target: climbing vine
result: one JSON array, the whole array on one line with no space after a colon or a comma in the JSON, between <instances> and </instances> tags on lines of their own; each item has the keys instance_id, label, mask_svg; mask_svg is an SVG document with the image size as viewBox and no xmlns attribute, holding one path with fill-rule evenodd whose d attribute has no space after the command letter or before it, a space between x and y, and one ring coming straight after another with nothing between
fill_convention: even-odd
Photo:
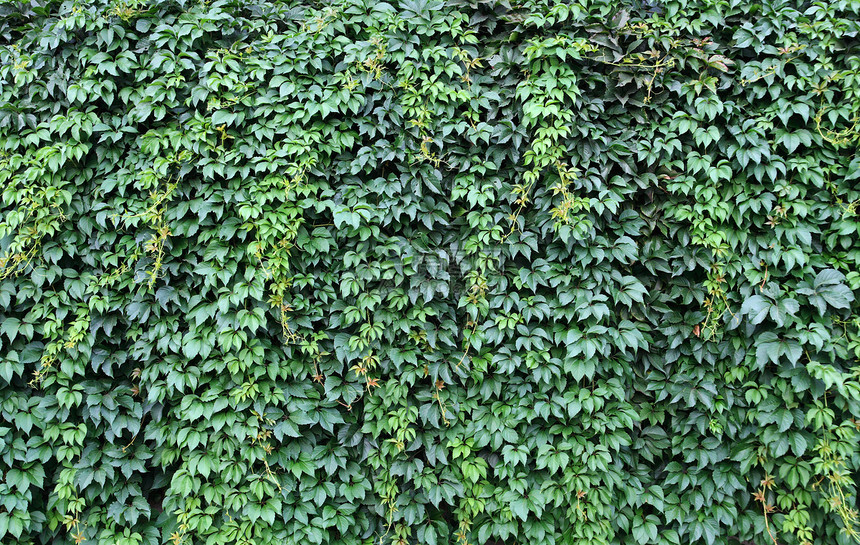
<instances>
[{"instance_id":1,"label":"climbing vine","mask_svg":"<svg viewBox=\"0 0 860 545\"><path fill-rule=\"evenodd\" d=\"M27 544L370 544L825 545L857 543L860 397L859 245L860 13L857 2L621 1L466 1L430 0L308 2L108 0L0 3L0 541Z\"/></svg>"}]
</instances>

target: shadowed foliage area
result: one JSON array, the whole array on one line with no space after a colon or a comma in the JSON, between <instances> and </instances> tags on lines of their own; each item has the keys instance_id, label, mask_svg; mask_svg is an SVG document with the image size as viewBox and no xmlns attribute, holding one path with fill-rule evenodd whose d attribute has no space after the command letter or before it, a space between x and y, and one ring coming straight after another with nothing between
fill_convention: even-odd
<instances>
[{"instance_id":1,"label":"shadowed foliage area","mask_svg":"<svg viewBox=\"0 0 860 545\"><path fill-rule=\"evenodd\" d=\"M860 349L858 207L860 200L860 1L815 2L718 0L330 1L0 1L0 542L21 544L192 545L441 545L847 545L858 541L856 482L860 465Z\"/></svg>"}]
</instances>

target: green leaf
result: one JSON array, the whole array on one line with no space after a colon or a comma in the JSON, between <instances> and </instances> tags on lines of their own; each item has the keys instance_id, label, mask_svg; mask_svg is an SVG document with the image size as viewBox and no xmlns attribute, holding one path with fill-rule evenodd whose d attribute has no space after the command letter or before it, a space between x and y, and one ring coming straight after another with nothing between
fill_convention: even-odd
<instances>
[{"instance_id":1,"label":"green leaf","mask_svg":"<svg viewBox=\"0 0 860 545\"><path fill-rule=\"evenodd\" d=\"M755 295L745 300L741 308L741 312L746 315L748 315L752 324L760 324L767 316L772 307L772 303L761 295Z\"/></svg>"}]
</instances>

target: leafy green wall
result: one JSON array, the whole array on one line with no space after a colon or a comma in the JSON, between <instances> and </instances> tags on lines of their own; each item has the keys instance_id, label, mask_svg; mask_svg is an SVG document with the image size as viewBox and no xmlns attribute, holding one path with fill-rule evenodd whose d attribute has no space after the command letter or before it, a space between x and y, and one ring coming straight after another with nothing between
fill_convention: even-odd
<instances>
[{"instance_id":1,"label":"leafy green wall","mask_svg":"<svg viewBox=\"0 0 860 545\"><path fill-rule=\"evenodd\" d=\"M787 544L844 545L856 541L860 356L858 208L860 201L860 2L636 1L340 1L327 4L255 1L74 2L0 1L0 538L3 543L196 544Z\"/></svg>"}]
</instances>

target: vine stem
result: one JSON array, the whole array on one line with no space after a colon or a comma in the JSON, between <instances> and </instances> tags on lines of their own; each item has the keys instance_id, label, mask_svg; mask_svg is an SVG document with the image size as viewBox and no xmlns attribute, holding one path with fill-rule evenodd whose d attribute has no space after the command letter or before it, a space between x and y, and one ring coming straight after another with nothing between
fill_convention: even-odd
<instances>
[{"instance_id":1,"label":"vine stem","mask_svg":"<svg viewBox=\"0 0 860 545\"><path fill-rule=\"evenodd\" d=\"M766 530L769 536L775 545L779 545L779 544L770 530L768 513L767 512L767 505L762 501L762 505L765 522Z\"/></svg>"},{"instance_id":2,"label":"vine stem","mask_svg":"<svg viewBox=\"0 0 860 545\"><path fill-rule=\"evenodd\" d=\"M467 340L466 348L463 354L455 367L459 369L462 363L463 363L469 352L471 347L471 342ZM473 327L470 333L470 337L475 334L477 327L477 321L473 322Z\"/></svg>"}]
</instances>

